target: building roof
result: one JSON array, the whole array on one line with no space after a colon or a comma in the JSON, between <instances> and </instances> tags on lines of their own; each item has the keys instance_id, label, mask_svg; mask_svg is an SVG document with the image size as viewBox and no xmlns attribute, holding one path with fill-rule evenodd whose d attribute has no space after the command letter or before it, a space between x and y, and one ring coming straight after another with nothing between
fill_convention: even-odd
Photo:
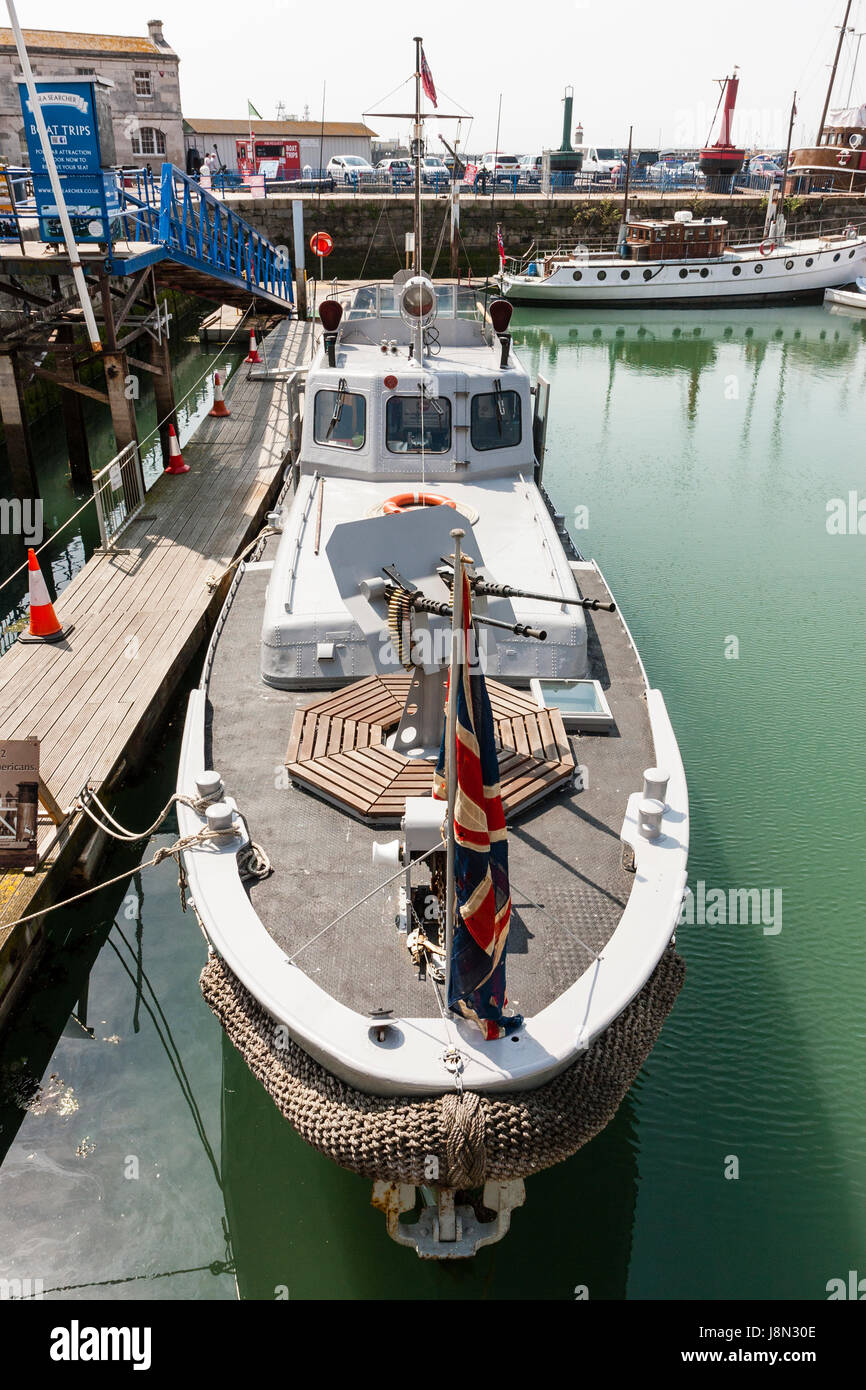
<instances>
[{"instance_id":1,"label":"building roof","mask_svg":"<svg viewBox=\"0 0 866 1390\"><path fill-rule=\"evenodd\" d=\"M124 36L44 30L23 30L26 47L31 51L70 52L93 52L154 55L165 56L175 56L169 46L156 44L150 37ZM14 36L11 28L0 27L0 48L15 51Z\"/></svg>"},{"instance_id":2,"label":"building roof","mask_svg":"<svg viewBox=\"0 0 866 1390\"><path fill-rule=\"evenodd\" d=\"M208 119L184 118L184 128L187 132L202 135L248 135L251 129L255 136L314 137L322 135L364 138L373 136L377 133L361 122L351 122L285 121L250 120L240 117L236 119Z\"/></svg>"}]
</instances>

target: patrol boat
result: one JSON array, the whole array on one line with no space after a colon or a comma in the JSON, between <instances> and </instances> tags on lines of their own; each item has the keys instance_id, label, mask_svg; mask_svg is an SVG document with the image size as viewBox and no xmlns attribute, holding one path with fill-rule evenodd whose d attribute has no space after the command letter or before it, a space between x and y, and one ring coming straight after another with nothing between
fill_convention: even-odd
<instances>
[{"instance_id":1,"label":"patrol boat","mask_svg":"<svg viewBox=\"0 0 866 1390\"><path fill-rule=\"evenodd\" d=\"M370 1179L390 1236L428 1258L463 1258L505 1235L529 1174L567 1158L608 1123L643 1064L680 989L684 967L672 944L686 885L689 798L681 758L662 694L651 683L599 567L577 551L542 482L549 387L531 379L513 349L506 301L483 305L470 290L435 283L422 272L418 237L414 271L320 304L321 341L307 374L302 438L282 497L258 548L237 570L187 713L178 782L186 877L209 951L201 989L234 1045L300 1136L341 1165Z\"/></svg>"}]
</instances>

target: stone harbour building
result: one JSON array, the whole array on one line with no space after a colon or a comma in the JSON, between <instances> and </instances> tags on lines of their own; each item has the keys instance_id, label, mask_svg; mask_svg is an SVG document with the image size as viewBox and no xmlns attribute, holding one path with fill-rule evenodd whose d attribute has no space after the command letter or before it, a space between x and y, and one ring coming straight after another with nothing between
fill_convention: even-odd
<instances>
[{"instance_id":1,"label":"stone harbour building","mask_svg":"<svg viewBox=\"0 0 866 1390\"><path fill-rule=\"evenodd\" d=\"M146 37L122 36L43 30L24 30L24 37L35 77L70 77L96 75L111 81L110 99L115 140L115 163L131 167L150 163L156 172L165 159L184 169L185 153L179 82L179 58L164 37L162 20L151 20ZM22 75L11 29L0 27L0 160L12 165L29 164L17 80Z\"/></svg>"}]
</instances>

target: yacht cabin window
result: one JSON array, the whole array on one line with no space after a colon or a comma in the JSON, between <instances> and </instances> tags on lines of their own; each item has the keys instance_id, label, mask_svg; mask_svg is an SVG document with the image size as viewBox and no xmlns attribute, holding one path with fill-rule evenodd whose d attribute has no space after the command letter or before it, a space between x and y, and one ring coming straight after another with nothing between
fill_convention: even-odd
<instances>
[{"instance_id":1,"label":"yacht cabin window","mask_svg":"<svg viewBox=\"0 0 866 1390\"><path fill-rule=\"evenodd\" d=\"M519 394L515 391L507 390L474 395L471 404L471 416L470 437L473 450L482 451L519 445L521 441L521 404Z\"/></svg>"},{"instance_id":2,"label":"yacht cabin window","mask_svg":"<svg viewBox=\"0 0 866 1390\"><path fill-rule=\"evenodd\" d=\"M449 452L451 447L451 404L447 397L422 397L420 392L415 395L392 396L388 399L386 407L386 445L389 452L404 453L422 453L441 454Z\"/></svg>"},{"instance_id":3,"label":"yacht cabin window","mask_svg":"<svg viewBox=\"0 0 866 1390\"><path fill-rule=\"evenodd\" d=\"M326 389L316 392L314 411L314 439L317 444L335 446L348 449L360 449L364 446L366 433L366 401L364 395L348 392L342 384L337 390Z\"/></svg>"}]
</instances>

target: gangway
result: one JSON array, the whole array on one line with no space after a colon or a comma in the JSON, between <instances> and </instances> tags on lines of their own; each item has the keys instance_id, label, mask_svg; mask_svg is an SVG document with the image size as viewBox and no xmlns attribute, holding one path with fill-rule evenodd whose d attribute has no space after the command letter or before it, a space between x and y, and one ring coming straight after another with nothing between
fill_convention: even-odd
<instances>
[{"instance_id":1,"label":"gangway","mask_svg":"<svg viewBox=\"0 0 866 1390\"><path fill-rule=\"evenodd\" d=\"M149 169L118 171L121 205L111 224L112 239L107 247L81 241L78 249L85 268L97 262L100 271L114 277L131 277L152 266L157 286L180 289L216 301L247 307L255 299L274 313L291 314L294 302L291 261L287 246L276 246L211 192L171 164L164 163L159 178ZM19 204L14 208L21 236L16 244L9 241L0 247L0 262L30 270L50 268L49 273L62 273L67 259L65 246L48 246L31 238L36 226L27 224L35 209Z\"/></svg>"}]
</instances>

